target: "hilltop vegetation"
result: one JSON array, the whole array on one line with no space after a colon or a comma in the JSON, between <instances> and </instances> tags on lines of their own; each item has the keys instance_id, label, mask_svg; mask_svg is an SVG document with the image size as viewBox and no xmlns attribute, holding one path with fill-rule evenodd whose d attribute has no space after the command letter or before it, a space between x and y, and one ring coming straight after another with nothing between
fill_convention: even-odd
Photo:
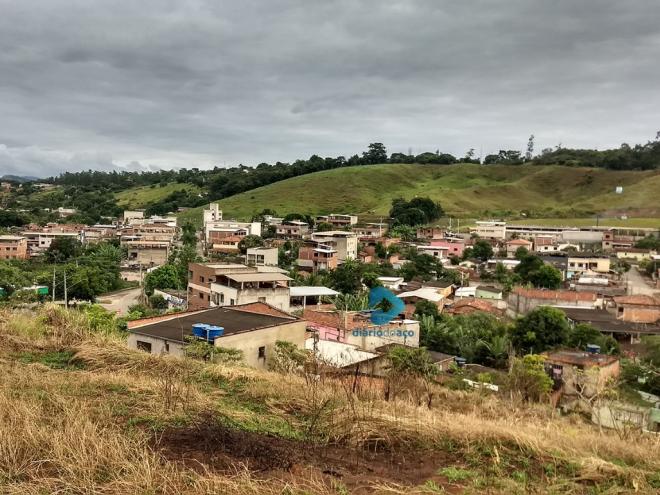
<instances>
[{"instance_id":1,"label":"hilltop vegetation","mask_svg":"<svg viewBox=\"0 0 660 495\"><path fill-rule=\"evenodd\" d=\"M525 213L530 217L582 217L612 209L645 209L654 217L660 210L660 173L653 171L636 172L560 166L455 164L451 165L421 164L383 164L343 168L309 174L279 182L230 197L219 201L222 208L232 217L249 218L267 207L281 214L297 211L312 214L347 212L377 216L387 215L394 198L428 197L439 202L448 215L463 217L473 217L485 215L502 216ZM201 208L184 213L183 218L201 221ZM624 194L614 193L617 186L624 186Z\"/></svg>"},{"instance_id":2,"label":"hilltop vegetation","mask_svg":"<svg viewBox=\"0 0 660 495\"><path fill-rule=\"evenodd\" d=\"M317 194L309 203L314 210L305 213L325 212L332 210L384 213L383 204L400 195L398 190L413 194L432 188L436 196L448 194L452 207L447 210L454 215L488 212L505 213L511 209L511 198L521 199L521 209L545 212L549 216L566 215L567 205L577 202L581 215L603 210L602 200L614 200L615 204L630 208L629 201L601 196L606 190L600 190L592 202L591 186L598 188L598 177L610 177L610 187L616 186L617 175L601 174L603 170L630 171L655 171L660 165L660 137L643 145L625 145L613 150L576 150L559 147L534 154L534 137L530 136L526 152L504 149L483 158L484 169L456 168L457 164L480 165L472 149L461 158L438 151L417 154L388 153L383 143L371 143L363 155L324 157L316 155L289 163L261 163L254 167L240 165L228 168L163 170L143 172L114 171L110 172L90 171L64 174L47 180L56 188L44 194L35 192L31 183L16 184L10 193L0 193L0 207L24 210L22 221L48 221L43 209L62 207L78 209L80 213L66 220L91 223L113 215L122 208L145 208L148 214L164 214L178 209L199 207L211 201L225 199L249 192L247 205L231 213L236 216L246 217L271 206L255 207L252 201L273 201L268 195L257 197L263 188L287 181L275 194L289 192L290 187L322 185L307 177L325 171L329 180L339 180L329 190L337 199L323 200L328 191L313 189L307 193ZM657 182L634 191L637 204L643 204L646 199L656 200L653 188ZM365 176L360 169L386 163L389 170L381 170L377 178L368 171ZM408 171L412 176L402 173L400 167L415 164L430 167L425 171L417 167ZM353 196L346 188L356 182L357 187L372 186L368 191L357 190ZM360 197L363 193L372 196L384 193L386 201ZM530 166L542 166L550 172L531 173ZM580 181L575 183L575 174L557 166L576 168ZM557 170L563 170L567 177L556 176ZM450 167L446 173L438 172L440 167ZM289 212L289 203L278 203ZM529 185L521 179L532 175ZM587 174L584 167L597 168ZM454 189L462 190L459 198ZM639 182L631 177L628 183Z\"/></svg>"},{"instance_id":3,"label":"hilltop vegetation","mask_svg":"<svg viewBox=\"0 0 660 495\"><path fill-rule=\"evenodd\" d=\"M549 406L533 405L483 392L464 392L433 384L422 393L403 379L387 401L381 383L363 378L335 379L325 376L318 380L296 374L263 372L237 366L155 356L129 349L109 318L47 306L37 314L0 312L0 492L11 494L72 493L252 494L487 493L654 493L660 485L660 447L653 437L601 431L577 417L560 418Z\"/></svg>"}]
</instances>

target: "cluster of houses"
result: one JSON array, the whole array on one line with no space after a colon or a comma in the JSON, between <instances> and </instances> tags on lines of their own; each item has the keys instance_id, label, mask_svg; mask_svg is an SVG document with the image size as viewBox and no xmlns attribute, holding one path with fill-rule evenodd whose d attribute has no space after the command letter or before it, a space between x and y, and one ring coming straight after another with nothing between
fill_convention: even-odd
<instances>
[{"instance_id":1,"label":"cluster of houses","mask_svg":"<svg viewBox=\"0 0 660 495\"><path fill-rule=\"evenodd\" d=\"M201 338L216 346L242 350L246 364L265 369L279 339L314 352L321 361L346 372L380 376L387 370L387 355L392 346L419 347L419 323L413 316L419 300L436 305L438 312L459 315L482 311L501 319L522 317L541 305L562 308L570 325L587 323L622 342L635 344L644 334L660 334L660 297L633 294L611 267L616 257L637 260L651 258L657 253L636 251L632 244L652 232L646 229L626 229L608 228L564 229L516 225L509 227L503 222L478 222L469 234L460 235L434 226L417 230L416 250L437 258L449 269L456 269L466 276L460 286L441 281L406 281L401 277L379 277L380 282L404 302L404 310L385 324L373 324L370 310L356 311L339 310L333 303L337 292L327 287L293 286L289 274L278 266L278 248L286 240L299 240L297 267L302 271L332 270L349 259L375 260L377 249L381 249L402 241L386 237L386 224L360 225L356 216L332 214L315 219L332 226L332 230L314 231L306 222L267 217L263 223L274 226L276 237L269 246L248 248L243 262L190 263L186 311L130 322L130 346L150 352L181 355L188 339ZM492 268L499 263L512 270L519 261L514 257L520 246L539 255L543 261L559 268L566 280L564 289L550 290L516 287L508 293L492 282L481 282L473 262L455 262L477 240L487 240L500 255L486 262L483 268ZM618 359L592 348L587 350L564 350L548 353L545 365L553 378L562 382L563 397L573 397L573 388L601 390L607 378L618 375ZM204 212L203 242L207 253L235 253L245 235L261 235L262 223L225 220L216 204ZM439 369L447 369L450 363L461 363L460 357L429 353ZM206 325L222 329L211 338L198 330ZM395 267L407 262L398 255L386 256ZM593 382L583 383L586 370ZM614 421L611 416L599 422Z\"/></svg>"},{"instance_id":2,"label":"cluster of houses","mask_svg":"<svg viewBox=\"0 0 660 495\"><path fill-rule=\"evenodd\" d=\"M116 239L128 250L127 263L129 267L155 267L166 263L172 248L178 241L180 230L177 226L176 217L144 216L144 210L125 211L122 218L110 224L89 225L68 223L49 223L43 226L30 223L14 235L0 235L0 260L25 260L43 255L51 246L54 240L62 238L74 239L85 245L92 244L102 241Z\"/></svg>"}]
</instances>

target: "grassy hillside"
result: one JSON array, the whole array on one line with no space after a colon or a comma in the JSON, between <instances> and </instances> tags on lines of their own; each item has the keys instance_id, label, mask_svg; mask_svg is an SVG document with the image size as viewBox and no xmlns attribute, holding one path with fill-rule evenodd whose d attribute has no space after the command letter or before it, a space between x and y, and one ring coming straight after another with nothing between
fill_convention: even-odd
<instances>
[{"instance_id":1,"label":"grassy hillside","mask_svg":"<svg viewBox=\"0 0 660 495\"><path fill-rule=\"evenodd\" d=\"M611 431L601 431L580 417L562 418L547 405L531 405L482 392L453 391L439 385L430 385L433 399L430 404L419 386L403 380L399 385L408 389L385 400L382 383L364 378L306 380L298 375L262 372L241 367L149 355L127 349L123 336L96 315L92 320L82 312L46 306L39 314L0 311L0 494L209 494L387 494L480 493L506 494L541 493L655 493L660 486L660 446L654 437L626 433L623 438ZM421 404L414 396L421 392Z\"/></svg>"},{"instance_id":2,"label":"grassy hillside","mask_svg":"<svg viewBox=\"0 0 660 495\"><path fill-rule=\"evenodd\" d=\"M142 208L152 202L158 201L163 199L173 192L182 190L191 191L199 191L198 187L192 184L170 183L171 184L148 186L144 186L128 189L120 192L115 195L118 205L124 208Z\"/></svg>"},{"instance_id":3,"label":"grassy hillside","mask_svg":"<svg viewBox=\"0 0 660 495\"><path fill-rule=\"evenodd\" d=\"M220 203L228 217L247 218L265 208L271 208L282 214L293 212L320 214L335 212L350 212L359 214L386 215L393 198L400 197L428 196L440 202L449 214L466 218L488 215L506 216L519 214L522 210L536 217L550 217L561 216L582 217L612 209L643 209L648 216L660 215L660 171L637 172L553 166L485 166L470 164L432 165L391 164L342 168L305 175L276 183L224 199ZM199 219L201 208L184 213L184 219ZM615 186L624 186L624 194L615 194Z\"/></svg>"}]
</instances>

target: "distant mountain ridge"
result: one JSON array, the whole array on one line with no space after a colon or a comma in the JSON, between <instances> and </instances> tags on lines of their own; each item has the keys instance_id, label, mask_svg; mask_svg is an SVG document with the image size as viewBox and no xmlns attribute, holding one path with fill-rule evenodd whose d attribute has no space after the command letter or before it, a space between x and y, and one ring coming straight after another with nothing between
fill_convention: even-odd
<instances>
[{"instance_id":1,"label":"distant mountain ridge","mask_svg":"<svg viewBox=\"0 0 660 495\"><path fill-rule=\"evenodd\" d=\"M5 174L5 175L0 176L0 180L5 181L17 182L21 183L35 181L40 179L39 177L31 176L22 176L9 174Z\"/></svg>"}]
</instances>

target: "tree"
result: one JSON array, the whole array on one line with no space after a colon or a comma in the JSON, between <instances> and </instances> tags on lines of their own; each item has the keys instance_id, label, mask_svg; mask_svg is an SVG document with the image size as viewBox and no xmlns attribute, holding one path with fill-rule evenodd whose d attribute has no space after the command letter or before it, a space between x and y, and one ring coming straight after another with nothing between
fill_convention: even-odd
<instances>
[{"instance_id":1,"label":"tree","mask_svg":"<svg viewBox=\"0 0 660 495\"><path fill-rule=\"evenodd\" d=\"M487 241L482 239L478 239L474 244L471 251L471 256L484 262L493 257L493 250L492 245Z\"/></svg>"},{"instance_id":2,"label":"tree","mask_svg":"<svg viewBox=\"0 0 660 495\"><path fill-rule=\"evenodd\" d=\"M450 317L440 315L436 318L428 315L420 316L420 344L433 351L464 357L470 363L474 363L497 367L505 367L508 359L510 344L507 325L499 321L491 314L480 312Z\"/></svg>"},{"instance_id":3,"label":"tree","mask_svg":"<svg viewBox=\"0 0 660 495\"><path fill-rule=\"evenodd\" d=\"M290 342L278 340L275 344L273 354L270 358L268 364L270 369L282 373L286 373L286 374L301 370L307 361L309 355L307 351L299 349L296 345Z\"/></svg>"},{"instance_id":4,"label":"tree","mask_svg":"<svg viewBox=\"0 0 660 495\"><path fill-rule=\"evenodd\" d=\"M620 354L620 347L618 342L614 339L612 337L603 335L598 329L588 324L581 323L572 328L569 335L568 345L573 348L584 350L588 344L592 344L600 346L600 352L604 354Z\"/></svg>"},{"instance_id":5,"label":"tree","mask_svg":"<svg viewBox=\"0 0 660 495\"><path fill-rule=\"evenodd\" d=\"M387 163L387 151L385 147L382 143L371 143L368 147L368 151L363 153L363 161L367 164L374 164Z\"/></svg>"},{"instance_id":6,"label":"tree","mask_svg":"<svg viewBox=\"0 0 660 495\"><path fill-rule=\"evenodd\" d=\"M522 260L529 255L529 252L527 248L523 246L521 246L516 249L514 257L518 260Z\"/></svg>"},{"instance_id":7,"label":"tree","mask_svg":"<svg viewBox=\"0 0 660 495\"><path fill-rule=\"evenodd\" d=\"M408 225L412 226L419 225L431 222L443 216L444 212L441 206L429 198L414 198L408 201L402 198L397 198L392 201L392 206L390 210L389 215L393 220L394 225Z\"/></svg>"},{"instance_id":8,"label":"tree","mask_svg":"<svg viewBox=\"0 0 660 495\"><path fill-rule=\"evenodd\" d=\"M533 157L534 153L534 141L535 137L532 133L528 139L527 150L525 154L525 160L527 161L531 161Z\"/></svg>"},{"instance_id":9,"label":"tree","mask_svg":"<svg viewBox=\"0 0 660 495\"><path fill-rule=\"evenodd\" d=\"M535 255L527 254L520 257L520 263L513 271L520 276L521 280L526 283L530 283L537 287L552 289L556 289L560 287L562 282L562 273L557 269L544 263L542 259Z\"/></svg>"},{"instance_id":10,"label":"tree","mask_svg":"<svg viewBox=\"0 0 660 495\"><path fill-rule=\"evenodd\" d=\"M241 239L238 245L239 252L242 254L246 254L247 250L251 248L263 246L265 241L259 236L255 235L247 235Z\"/></svg>"},{"instance_id":11,"label":"tree","mask_svg":"<svg viewBox=\"0 0 660 495\"><path fill-rule=\"evenodd\" d=\"M347 259L344 263L334 270L329 273L331 287L344 294L356 294L362 290L362 277L363 269L360 262L352 259Z\"/></svg>"},{"instance_id":12,"label":"tree","mask_svg":"<svg viewBox=\"0 0 660 495\"><path fill-rule=\"evenodd\" d=\"M537 271L530 273L529 281L536 287L550 289L557 289L561 286L562 280L562 275L559 270L552 266L544 264Z\"/></svg>"},{"instance_id":13,"label":"tree","mask_svg":"<svg viewBox=\"0 0 660 495\"><path fill-rule=\"evenodd\" d=\"M0 261L0 288L3 289L6 295L11 295L16 290L23 287L31 285L31 281L26 272L18 267L13 265L8 262Z\"/></svg>"},{"instance_id":14,"label":"tree","mask_svg":"<svg viewBox=\"0 0 660 495\"><path fill-rule=\"evenodd\" d=\"M145 289L145 293L149 295L153 294L154 289L181 289L182 286L178 267L172 264L166 264L148 273L144 279Z\"/></svg>"},{"instance_id":15,"label":"tree","mask_svg":"<svg viewBox=\"0 0 660 495\"><path fill-rule=\"evenodd\" d=\"M414 227L407 225L397 225L387 231L387 236L391 238L398 238L406 242L413 242L416 238L416 230Z\"/></svg>"},{"instance_id":16,"label":"tree","mask_svg":"<svg viewBox=\"0 0 660 495\"><path fill-rule=\"evenodd\" d=\"M569 327L564 312L559 309L546 306L541 306L532 311L522 318L517 321L512 330L511 335L512 344L517 351L525 354L542 352L555 347L567 344L569 339Z\"/></svg>"},{"instance_id":17,"label":"tree","mask_svg":"<svg viewBox=\"0 0 660 495\"><path fill-rule=\"evenodd\" d=\"M168 303L166 299L162 295L158 294L154 294L149 297L149 304L152 309L161 310L166 310L168 307Z\"/></svg>"},{"instance_id":18,"label":"tree","mask_svg":"<svg viewBox=\"0 0 660 495\"><path fill-rule=\"evenodd\" d=\"M514 270L521 278L525 282L529 282L531 277L532 273L540 269L544 264L540 257L533 255L529 254L520 259L520 264L517 265Z\"/></svg>"},{"instance_id":19,"label":"tree","mask_svg":"<svg viewBox=\"0 0 660 495\"><path fill-rule=\"evenodd\" d=\"M197 238L195 226L192 223L188 222L183 225L182 230L182 235L181 240L184 245L192 246L196 246L197 242Z\"/></svg>"},{"instance_id":20,"label":"tree","mask_svg":"<svg viewBox=\"0 0 660 495\"><path fill-rule=\"evenodd\" d=\"M507 382L508 387L511 391L518 392L525 401L539 401L548 395L552 389L553 382L549 375L546 373L544 365L544 356L530 354L520 358L514 358Z\"/></svg>"},{"instance_id":21,"label":"tree","mask_svg":"<svg viewBox=\"0 0 660 495\"><path fill-rule=\"evenodd\" d=\"M50 263L62 263L80 255L82 251L82 246L80 242L77 238L67 236L65 237L58 237L53 239L45 254L46 260Z\"/></svg>"},{"instance_id":22,"label":"tree","mask_svg":"<svg viewBox=\"0 0 660 495\"><path fill-rule=\"evenodd\" d=\"M437 305L431 301L425 300L421 300L416 303L415 308L415 314L417 317L430 316L436 319L440 316Z\"/></svg>"},{"instance_id":23,"label":"tree","mask_svg":"<svg viewBox=\"0 0 660 495\"><path fill-rule=\"evenodd\" d=\"M414 377L418 377L429 380L436 376L439 372L438 368L432 362L426 349L422 347L418 348L399 346L394 346L387 355L390 361L390 373L399 376L406 375Z\"/></svg>"},{"instance_id":24,"label":"tree","mask_svg":"<svg viewBox=\"0 0 660 495\"><path fill-rule=\"evenodd\" d=\"M318 232L322 232L331 231L335 228L334 227L331 223L325 222L321 222L316 226L315 230Z\"/></svg>"}]
</instances>

